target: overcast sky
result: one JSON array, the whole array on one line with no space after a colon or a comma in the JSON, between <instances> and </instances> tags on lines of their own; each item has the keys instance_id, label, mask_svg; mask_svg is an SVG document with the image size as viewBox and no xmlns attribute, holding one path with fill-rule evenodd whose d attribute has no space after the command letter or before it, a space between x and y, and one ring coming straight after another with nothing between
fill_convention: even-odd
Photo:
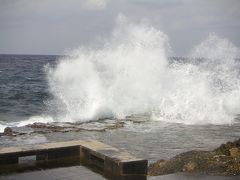
<instances>
[{"instance_id":1,"label":"overcast sky","mask_svg":"<svg viewBox=\"0 0 240 180\"><path fill-rule=\"evenodd\" d=\"M4 53L11 54L63 54L65 50L73 49L82 46L94 44L99 37L106 37L110 35L115 25L116 18L120 12L133 21L138 21L142 19L147 18L153 26L161 30L169 36L171 46L175 55L182 56L186 55L193 46L199 43L208 36L209 33L214 32L221 37L227 38L238 47L240 47L240 0L38 0L0 0L0 54Z\"/></svg>"}]
</instances>

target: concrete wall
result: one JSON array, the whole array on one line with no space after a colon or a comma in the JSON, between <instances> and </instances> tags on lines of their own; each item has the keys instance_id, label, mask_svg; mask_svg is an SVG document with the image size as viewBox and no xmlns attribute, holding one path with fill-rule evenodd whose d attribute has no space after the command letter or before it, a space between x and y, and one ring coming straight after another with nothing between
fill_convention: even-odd
<instances>
[{"instance_id":1,"label":"concrete wall","mask_svg":"<svg viewBox=\"0 0 240 180\"><path fill-rule=\"evenodd\" d=\"M24 170L28 168L41 167L67 166L76 165L81 163L95 169L101 173L106 177L112 179L136 179L140 180L142 179L146 179L147 169L147 160L137 158L129 153L118 149L109 145L97 141L91 140L89 141L72 141L53 143L49 143L36 145L32 145L21 147L14 147L0 148L0 173L4 173L8 172Z\"/></svg>"}]
</instances>

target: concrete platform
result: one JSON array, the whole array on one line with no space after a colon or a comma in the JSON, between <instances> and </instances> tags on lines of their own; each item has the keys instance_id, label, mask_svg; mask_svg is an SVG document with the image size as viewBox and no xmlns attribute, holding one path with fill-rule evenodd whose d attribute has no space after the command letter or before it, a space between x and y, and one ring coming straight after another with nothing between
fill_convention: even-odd
<instances>
[{"instance_id":1,"label":"concrete platform","mask_svg":"<svg viewBox=\"0 0 240 180\"><path fill-rule=\"evenodd\" d=\"M118 149L109 145L96 141L92 140L88 141L83 141L72 141L53 143L40 144L36 145L32 145L21 147L14 147L0 148L0 173L7 173L17 171L23 171L27 169L33 169L36 167L46 168L58 166L67 166L76 165L81 163L90 167L96 171L103 174L106 177L113 179L146 179L147 169L147 160L137 158L129 153Z\"/></svg>"},{"instance_id":2,"label":"concrete platform","mask_svg":"<svg viewBox=\"0 0 240 180\"><path fill-rule=\"evenodd\" d=\"M0 176L0 180L106 180L106 178L101 175L94 172L90 170L84 166L73 166L71 167L66 167L50 169L34 171L19 173L17 173L5 175Z\"/></svg>"}]
</instances>

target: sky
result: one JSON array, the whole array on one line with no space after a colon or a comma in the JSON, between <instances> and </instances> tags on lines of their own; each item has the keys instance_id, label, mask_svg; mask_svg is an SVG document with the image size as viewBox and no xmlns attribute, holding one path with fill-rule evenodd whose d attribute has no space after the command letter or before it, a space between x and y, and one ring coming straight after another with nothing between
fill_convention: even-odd
<instances>
[{"instance_id":1,"label":"sky","mask_svg":"<svg viewBox=\"0 0 240 180\"><path fill-rule=\"evenodd\" d=\"M173 51L175 56L185 56L193 46L198 44L207 37L209 33L216 33L217 35L228 39L239 48L240 46L240 0L66 0L43 0L39 1L33 0L0 0L0 54L63 54L68 50L74 49L80 46L90 46L97 42L99 38L110 36L116 24L116 20L119 14L124 14L131 22L137 22L143 19L147 19L151 25L167 34Z\"/></svg>"}]
</instances>

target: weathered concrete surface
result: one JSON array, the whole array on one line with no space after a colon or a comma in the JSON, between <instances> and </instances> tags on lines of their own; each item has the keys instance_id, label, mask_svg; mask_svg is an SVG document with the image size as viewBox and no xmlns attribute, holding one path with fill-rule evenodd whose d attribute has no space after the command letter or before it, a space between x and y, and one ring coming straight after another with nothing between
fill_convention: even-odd
<instances>
[{"instance_id":1,"label":"weathered concrete surface","mask_svg":"<svg viewBox=\"0 0 240 180\"><path fill-rule=\"evenodd\" d=\"M14 147L0 148L0 174L2 170L6 171L11 165L11 169L20 167L19 158L27 156L36 156L35 160L37 165L46 163L48 164L52 162L61 160L61 163L65 163L60 159L66 158L70 158L74 161L77 160L82 161L86 164L91 166L95 166L103 172L105 176L110 177L114 177L117 179L129 179L129 177L132 179L146 179L147 169L147 160L139 159L127 152L118 149L109 145L96 141L91 140L87 141L72 141L52 143L41 144L35 145L30 145L22 147Z\"/></svg>"},{"instance_id":2,"label":"weathered concrete surface","mask_svg":"<svg viewBox=\"0 0 240 180\"><path fill-rule=\"evenodd\" d=\"M30 171L19 173L9 174L0 176L0 180L106 180L106 178L99 174L97 174L94 172L83 166L79 165L76 166L66 167L65 167L50 169L43 169L40 171Z\"/></svg>"},{"instance_id":3,"label":"weathered concrete surface","mask_svg":"<svg viewBox=\"0 0 240 180\"><path fill-rule=\"evenodd\" d=\"M240 139L233 142L228 142L225 144L223 144L218 148L212 151L191 151L177 155L169 160L160 160L150 165L148 171L149 175L161 175L179 172L186 172L206 174L217 175L240 175Z\"/></svg>"},{"instance_id":4,"label":"weathered concrete surface","mask_svg":"<svg viewBox=\"0 0 240 180\"><path fill-rule=\"evenodd\" d=\"M96 141L91 141L93 142L86 142L81 146L81 150L80 155L81 159L85 161L88 165L93 165L101 169L107 177L118 179L118 177L124 178L139 179L146 179L147 169L147 160L143 160L136 157L127 152L120 151L119 149L113 147Z\"/></svg>"}]
</instances>

